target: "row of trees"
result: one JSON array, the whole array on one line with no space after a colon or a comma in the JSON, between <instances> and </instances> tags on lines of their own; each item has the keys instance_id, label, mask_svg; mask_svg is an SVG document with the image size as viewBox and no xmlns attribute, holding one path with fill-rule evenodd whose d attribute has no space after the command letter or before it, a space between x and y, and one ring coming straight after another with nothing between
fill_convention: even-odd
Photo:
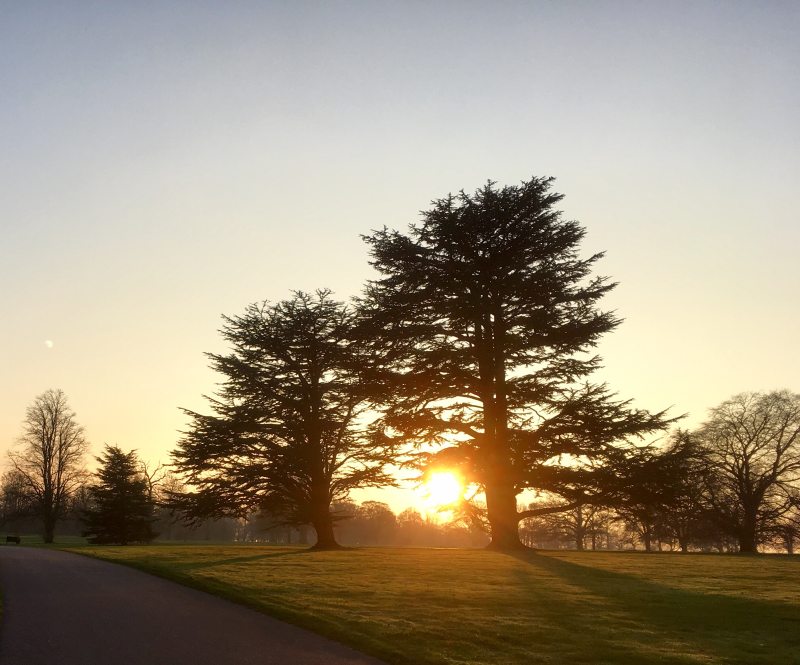
<instances>
[{"instance_id":1,"label":"row of trees","mask_svg":"<svg viewBox=\"0 0 800 665\"><path fill-rule=\"evenodd\" d=\"M785 391L766 394L741 394L713 409L709 421L695 432L677 432L666 449L651 451L651 457L630 470L634 477L616 479L617 490L606 484L606 502L584 503L569 510L547 513L542 510L560 502L541 500L532 505L541 515L523 520L520 535L526 546L552 548L626 549L641 546L646 550L748 551L762 545L792 553L800 531L800 498L797 484L799 463L795 442L800 416L800 397ZM209 520L190 529L176 522L171 497L182 495L180 482L161 468L151 469L137 460L135 453L107 445L94 478L78 473L74 464L60 473L84 479L63 503L58 515L80 525L80 530L97 542L147 542L155 536L154 521L168 539L200 539L308 543L310 534L304 524L289 526L283 515L260 511L242 519ZM386 504L370 500L359 505L346 500L332 504L337 539L345 545L476 546L487 542L479 521L462 519L443 524L424 518L412 508L395 515ZM44 520L55 511L45 509L23 474L17 469L5 473L0 490L0 522L29 529L45 525L48 533L53 528ZM60 408L63 418L75 420L62 395L54 390L39 397L30 412L40 414L44 404ZM59 466L56 458L38 465L38 470ZM473 509L461 517L476 515Z\"/></svg>"},{"instance_id":2,"label":"row of trees","mask_svg":"<svg viewBox=\"0 0 800 665\"><path fill-rule=\"evenodd\" d=\"M338 542L345 546L449 547L484 547L488 541L486 532L473 523L467 523L462 520L440 520L435 517L425 516L411 507L396 514L386 503L369 500L359 504L349 501L335 504L332 508L339 519L335 523L335 532ZM238 522L236 538L245 541L285 544L297 543L308 544L314 540L313 528L302 525L295 527L288 526L278 517L260 513Z\"/></svg>"},{"instance_id":3,"label":"row of trees","mask_svg":"<svg viewBox=\"0 0 800 665\"><path fill-rule=\"evenodd\" d=\"M677 504L679 494L699 493L704 510L737 537L741 551L755 551L766 525L782 518L796 505L798 425L792 410L757 408L763 396L743 396L746 414L725 419L726 402L700 432L685 434L665 453L643 440L668 428L677 419L639 409L590 377L601 361L592 351L601 337L620 323L614 314L599 309L599 302L615 285L606 278L591 274L600 254L582 257L578 249L586 231L576 222L564 220L556 207L562 196L551 191L552 178L534 178L520 185L499 188L490 182L471 196L463 192L436 201L406 233L384 228L365 237L377 277L367 283L361 297L348 304L336 301L327 290L295 294L285 302L251 305L242 316L225 317L222 332L231 352L209 355L212 367L222 375L221 391L210 400L211 414L187 412L191 423L173 454L173 466L191 490L172 494L172 507L193 521L226 517L243 518L262 510L289 525L313 524L318 547L337 547L335 505L346 500L352 489L392 484L391 466L413 463L423 470L452 469L478 488L483 505L463 505L464 514L486 526L493 549L522 548L519 522L591 508L611 508L641 522L644 543L653 541L654 516ZM526 491L548 497L549 501L522 505ZM795 404L798 396L787 393L763 403ZM50 505L58 494L42 486L42 500ZM683 480L696 472L703 481L684 488ZM766 460L777 445L781 457L770 467ZM24 460L18 456L14 468L24 472ZM759 473L763 483L749 483Z\"/></svg>"}]
</instances>

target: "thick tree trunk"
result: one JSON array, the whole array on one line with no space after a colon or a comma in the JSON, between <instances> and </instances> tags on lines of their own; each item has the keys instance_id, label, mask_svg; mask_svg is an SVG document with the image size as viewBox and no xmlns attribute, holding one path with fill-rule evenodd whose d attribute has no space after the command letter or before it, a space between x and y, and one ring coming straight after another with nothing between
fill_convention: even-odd
<instances>
[{"instance_id":1,"label":"thick tree trunk","mask_svg":"<svg viewBox=\"0 0 800 665\"><path fill-rule=\"evenodd\" d=\"M316 534L316 542L313 549L337 549L341 547L336 540L333 527L333 523L330 515L326 510L326 514L315 517L313 524Z\"/></svg>"},{"instance_id":2,"label":"thick tree trunk","mask_svg":"<svg viewBox=\"0 0 800 665\"><path fill-rule=\"evenodd\" d=\"M754 530L748 529L743 529L740 535L739 542L739 552L748 554L757 553L757 545Z\"/></svg>"},{"instance_id":3,"label":"thick tree trunk","mask_svg":"<svg viewBox=\"0 0 800 665\"><path fill-rule=\"evenodd\" d=\"M341 547L336 540L333 525L333 519L330 512L329 494L327 484L324 485L320 484L313 489L312 502L312 524L316 532L316 542L312 549L337 549Z\"/></svg>"},{"instance_id":4,"label":"thick tree trunk","mask_svg":"<svg viewBox=\"0 0 800 665\"><path fill-rule=\"evenodd\" d=\"M516 494L512 486L498 483L486 486L487 514L491 531L490 535L491 539L487 548L500 551L519 550L526 549L520 539L518 527L519 521L517 510Z\"/></svg>"},{"instance_id":5,"label":"thick tree trunk","mask_svg":"<svg viewBox=\"0 0 800 665\"><path fill-rule=\"evenodd\" d=\"M739 553L757 553L756 523L754 518L747 516L743 522L739 534Z\"/></svg>"}]
</instances>

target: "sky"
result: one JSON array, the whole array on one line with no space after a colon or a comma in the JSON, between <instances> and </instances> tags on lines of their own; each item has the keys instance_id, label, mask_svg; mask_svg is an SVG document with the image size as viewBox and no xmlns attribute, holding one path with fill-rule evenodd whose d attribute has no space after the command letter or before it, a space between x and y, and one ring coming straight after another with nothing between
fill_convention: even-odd
<instances>
[{"instance_id":1,"label":"sky","mask_svg":"<svg viewBox=\"0 0 800 665\"><path fill-rule=\"evenodd\" d=\"M486 183L515 184L532 176L554 175L564 215L586 227L585 254L606 251L596 270L620 283L602 304L625 320L598 348L606 367L595 376L640 407L687 415L683 427L697 426L712 407L735 393L786 388L800 393L800 186L800 5L796 2L154 2L0 2L0 464L20 433L26 407L47 388L63 388L97 455L105 442L138 451L148 461L166 461L187 421L179 407L202 411L219 378L208 369L204 353L225 351L218 332L223 314L239 315L250 302L280 300L296 289L331 288L343 300L357 294L372 273L361 234L385 226L404 230L434 198ZM408 489L369 495L400 509L417 501Z\"/></svg>"}]
</instances>

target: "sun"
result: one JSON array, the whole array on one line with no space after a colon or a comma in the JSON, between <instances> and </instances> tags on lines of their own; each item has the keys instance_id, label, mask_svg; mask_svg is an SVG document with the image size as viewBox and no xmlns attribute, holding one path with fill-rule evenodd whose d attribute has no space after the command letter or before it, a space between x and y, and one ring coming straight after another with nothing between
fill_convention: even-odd
<instances>
[{"instance_id":1,"label":"sun","mask_svg":"<svg viewBox=\"0 0 800 665\"><path fill-rule=\"evenodd\" d=\"M463 481L456 473L448 471L439 471L428 474L427 478L420 488L420 492L425 503L432 508L436 508L450 505L456 503L463 498L465 487Z\"/></svg>"}]
</instances>

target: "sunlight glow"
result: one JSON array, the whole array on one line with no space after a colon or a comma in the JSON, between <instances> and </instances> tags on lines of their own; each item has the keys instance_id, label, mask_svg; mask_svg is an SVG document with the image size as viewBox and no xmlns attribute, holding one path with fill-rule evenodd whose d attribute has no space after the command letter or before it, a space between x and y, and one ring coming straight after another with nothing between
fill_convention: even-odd
<instances>
[{"instance_id":1,"label":"sunlight glow","mask_svg":"<svg viewBox=\"0 0 800 665\"><path fill-rule=\"evenodd\" d=\"M465 487L461 478L455 473L448 471L438 471L430 474L420 488L420 492L426 505L432 508L442 508L456 503L463 498L465 491Z\"/></svg>"}]
</instances>

